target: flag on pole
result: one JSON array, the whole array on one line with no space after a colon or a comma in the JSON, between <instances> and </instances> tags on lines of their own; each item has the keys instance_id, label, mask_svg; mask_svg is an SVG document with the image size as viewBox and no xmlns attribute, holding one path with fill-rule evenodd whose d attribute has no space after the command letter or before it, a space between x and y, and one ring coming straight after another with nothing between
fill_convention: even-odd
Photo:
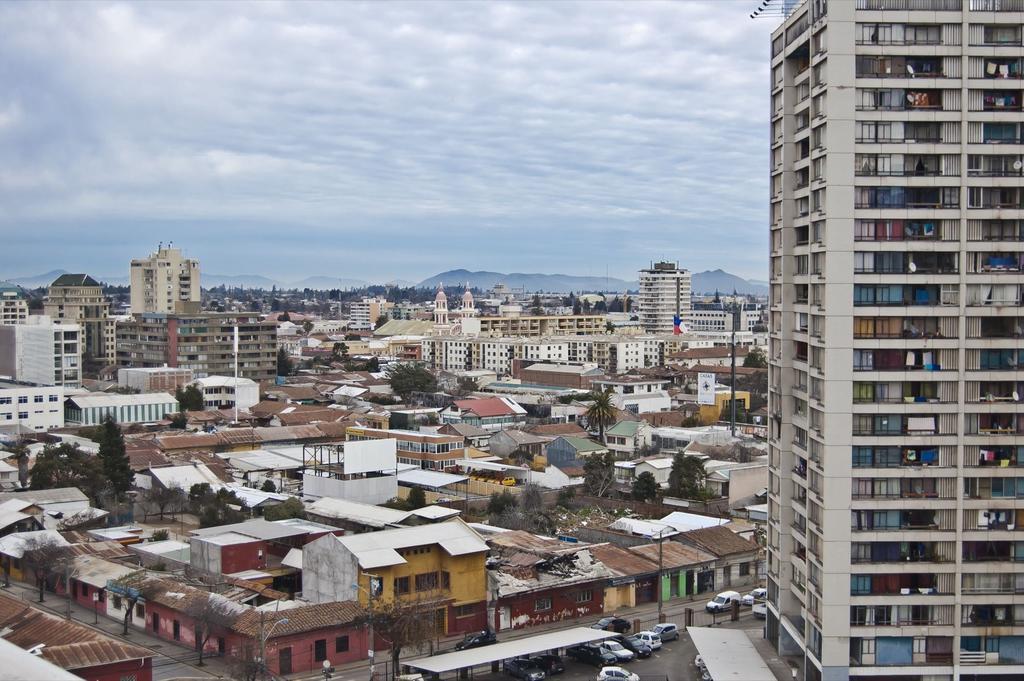
<instances>
[{"instance_id":1,"label":"flag on pole","mask_svg":"<svg viewBox=\"0 0 1024 681\"><path fill-rule=\"evenodd\" d=\"M676 335L680 335L682 332L681 327L682 321L679 315L677 313L673 318L673 325L674 323L673 334Z\"/></svg>"}]
</instances>

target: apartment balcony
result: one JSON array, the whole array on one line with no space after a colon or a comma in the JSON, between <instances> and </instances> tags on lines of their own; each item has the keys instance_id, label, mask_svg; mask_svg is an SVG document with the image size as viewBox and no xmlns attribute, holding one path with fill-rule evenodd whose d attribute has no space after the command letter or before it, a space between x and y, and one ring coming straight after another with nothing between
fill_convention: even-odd
<instances>
[{"instance_id":1,"label":"apartment balcony","mask_svg":"<svg viewBox=\"0 0 1024 681\"><path fill-rule=\"evenodd\" d=\"M980 350L967 350L968 369L982 371L1017 371L1021 361L1024 360L1024 351L1015 349L980 349Z\"/></svg>"},{"instance_id":2,"label":"apartment balcony","mask_svg":"<svg viewBox=\"0 0 1024 681\"><path fill-rule=\"evenodd\" d=\"M851 574L851 596L903 596L936 595L940 594L938 575L927 573L900 573L896 574ZM947 593L952 593L951 587Z\"/></svg>"},{"instance_id":3,"label":"apartment balcony","mask_svg":"<svg viewBox=\"0 0 1024 681\"><path fill-rule=\"evenodd\" d=\"M940 353L948 351L936 351L920 349L876 349L872 350L855 350L853 360L853 371L901 372L920 371L942 371L944 367ZM951 365L948 369L955 369Z\"/></svg>"},{"instance_id":4,"label":"apartment balcony","mask_svg":"<svg viewBox=\"0 0 1024 681\"><path fill-rule=\"evenodd\" d=\"M994 665L1017 665L1024 664L1024 646L1020 646L1020 636L961 636L959 663L965 666Z\"/></svg>"},{"instance_id":5,"label":"apartment balcony","mask_svg":"<svg viewBox=\"0 0 1024 681\"><path fill-rule=\"evenodd\" d=\"M989 12L1017 12L1024 11L1024 0L970 0L969 7L970 11Z\"/></svg>"},{"instance_id":6,"label":"apartment balcony","mask_svg":"<svg viewBox=\"0 0 1024 681\"><path fill-rule=\"evenodd\" d=\"M966 562L1015 562L1024 561L1024 542L1004 541L963 541L962 545L962 559Z\"/></svg>"},{"instance_id":7,"label":"apartment balcony","mask_svg":"<svg viewBox=\"0 0 1024 681\"><path fill-rule=\"evenodd\" d=\"M1024 478L1008 477L994 477L990 478L963 478L963 495L965 499L997 500L1002 499L1019 499L1024 498Z\"/></svg>"},{"instance_id":8,"label":"apartment balcony","mask_svg":"<svg viewBox=\"0 0 1024 681\"><path fill-rule=\"evenodd\" d=\"M1016 531L1018 520L1024 520L1024 510L1006 509L964 509L964 531Z\"/></svg>"},{"instance_id":9,"label":"apartment balcony","mask_svg":"<svg viewBox=\"0 0 1024 681\"><path fill-rule=\"evenodd\" d=\"M992 24L988 25L972 25L968 43L973 46L1010 47L1021 47L1022 43L1022 27L1018 24Z\"/></svg>"},{"instance_id":10,"label":"apartment balcony","mask_svg":"<svg viewBox=\"0 0 1024 681\"><path fill-rule=\"evenodd\" d=\"M960 207L959 187L857 187L855 191L855 209L901 209L918 210L955 209Z\"/></svg>"},{"instance_id":11,"label":"apartment balcony","mask_svg":"<svg viewBox=\"0 0 1024 681\"><path fill-rule=\"evenodd\" d=\"M880 479L855 479L852 485L851 498L857 500L929 499L950 499L955 498L954 489L955 480L951 479L921 478L884 478Z\"/></svg>"},{"instance_id":12,"label":"apartment balcony","mask_svg":"<svg viewBox=\"0 0 1024 681\"><path fill-rule=\"evenodd\" d=\"M911 78L938 78L951 77L944 71L943 57L927 56L902 56L880 55L857 56L855 73L857 78L879 78L883 79L894 78L906 79Z\"/></svg>"},{"instance_id":13,"label":"apartment balcony","mask_svg":"<svg viewBox=\"0 0 1024 681\"><path fill-rule=\"evenodd\" d=\"M972 155L968 157L968 177L1024 177L1024 162L1020 155Z\"/></svg>"},{"instance_id":14,"label":"apartment balcony","mask_svg":"<svg viewBox=\"0 0 1024 681\"><path fill-rule=\"evenodd\" d=\"M956 389L956 384L929 382L855 382L853 390L853 403L858 404L896 404L953 403L957 402ZM943 388L940 395L940 384Z\"/></svg>"},{"instance_id":15,"label":"apartment balcony","mask_svg":"<svg viewBox=\"0 0 1024 681\"><path fill-rule=\"evenodd\" d=\"M855 140L857 143L874 144L904 143L927 144L955 143L959 141L959 137L950 137L949 131L943 129L943 123L920 121L904 121L901 128L893 130L891 126L858 127Z\"/></svg>"},{"instance_id":16,"label":"apartment balcony","mask_svg":"<svg viewBox=\"0 0 1024 681\"><path fill-rule=\"evenodd\" d=\"M856 111L938 111L943 109L944 90L939 89L917 88L913 89L893 88L872 89L868 88L858 88Z\"/></svg>"},{"instance_id":17,"label":"apartment balcony","mask_svg":"<svg viewBox=\"0 0 1024 681\"><path fill-rule=\"evenodd\" d=\"M988 112L1000 112L1004 111L1013 112L1018 112L1022 110L1022 91L1018 90L986 90L981 93L981 110Z\"/></svg>"},{"instance_id":18,"label":"apartment balcony","mask_svg":"<svg viewBox=\"0 0 1024 681\"><path fill-rule=\"evenodd\" d=\"M977 414L964 414L965 435L1019 435L1024 434L1024 419L1013 413L981 413Z\"/></svg>"},{"instance_id":19,"label":"apartment balcony","mask_svg":"<svg viewBox=\"0 0 1024 681\"><path fill-rule=\"evenodd\" d=\"M958 259L959 254L954 252L902 252L881 251L877 252L859 252L855 254L854 274L889 274L912 275L956 274L959 270Z\"/></svg>"},{"instance_id":20,"label":"apartment balcony","mask_svg":"<svg viewBox=\"0 0 1024 681\"><path fill-rule=\"evenodd\" d=\"M982 381L977 384L978 396L969 401L981 403L1014 403L1019 402L1021 397L1024 393L1024 382L1010 381ZM968 389L973 393L973 385Z\"/></svg>"},{"instance_id":21,"label":"apartment balcony","mask_svg":"<svg viewBox=\"0 0 1024 681\"><path fill-rule=\"evenodd\" d=\"M853 446L852 463L853 468L914 468L952 465L947 461L944 465L940 459L940 448L932 446Z\"/></svg>"},{"instance_id":22,"label":"apartment balcony","mask_svg":"<svg viewBox=\"0 0 1024 681\"><path fill-rule=\"evenodd\" d=\"M958 331L956 317L854 317L854 339L906 339L910 340L927 339L956 339Z\"/></svg>"},{"instance_id":23,"label":"apartment balcony","mask_svg":"<svg viewBox=\"0 0 1024 681\"><path fill-rule=\"evenodd\" d=\"M961 586L961 592L966 595L993 594L1001 595L1006 594L1024 594L1024 572L1015 571L1009 572L992 572L966 573L962 575Z\"/></svg>"},{"instance_id":24,"label":"apartment balcony","mask_svg":"<svg viewBox=\"0 0 1024 681\"><path fill-rule=\"evenodd\" d=\"M984 317L968 318L968 338L995 339L1012 339L1024 337L1024 317L1011 317L997 316L995 317Z\"/></svg>"},{"instance_id":25,"label":"apartment balcony","mask_svg":"<svg viewBox=\"0 0 1024 681\"><path fill-rule=\"evenodd\" d=\"M1016 307L1021 305L1022 299L1022 287L1014 283L1006 283L1004 284L968 284L966 288L966 302L967 306L988 307Z\"/></svg>"},{"instance_id":26,"label":"apartment balcony","mask_svg":"<svg viewBox=\"0 0 1024 681\"><path fill-rule=\"evenodd\" d=\"M856 10L885 11L892 10L905 11L962 11L963 0L856 0Z\"/></svg>"},{"instance_id":27,"label":"apartment balcony","mask_svg":"<svg viewBox=\"0 0 1024 681\"><path fill-rule=\"evenodd\" d=\"M1014 468L1022 465L1024 461L1024 448L1013 445L996 445L998 446L972 447L977 450L972 456L971 446L965 447L965 465L971 467L983 467Z\"/></svg>"},{"instance_id":28,"label":"apartment balcony","mask_svg":"<svg viewBox=\"0 0 1024 681\"><path fill-rule=\"evenodd\" d=\"M958 285L952 284L943 285L935 284L854 284L854 306L868 306L885 307L936 306L957 305L959 301Z\"/></svg>"},{"instance_id":29,"label":"apartment balcony","mask_svg":"<svg viewBox=\"0 0 1024 681\"><path fill-rule=\"evenodd\" d=\"M1024 128L1021 124L1014 122L993 121L980 123L980 134L974 133L976 123L972 125L972 134L969 141L973 143L994 144L1024 144Z\"/></svg>"},{"instance_id":30,"label":"apartment balcony","mask_svg":"<svg viewBox=\"0 0 1024 681\"><path fill-rule=\"evenodd\" d=\"M931 509L912 509L910 510L854 510L851 515L851 530L857 532L879 532L929 530L939 530L943 531L955 529L955 518L951 519L942 517L939 510Z\"/></svg>"},{"instance_id":31,"label":"apartment balcony","mask_svg":"<svg viewBox=\"0 0 1024 681\"><path fill-rule=\"evenodd\" d=\"M938 563L953 562L954 559L950 552L953 542L920 542L894 541L892 542L854 542L851 547L852 563L857 564L925 562L934 562Z\"/></svg>"}]
</instances>

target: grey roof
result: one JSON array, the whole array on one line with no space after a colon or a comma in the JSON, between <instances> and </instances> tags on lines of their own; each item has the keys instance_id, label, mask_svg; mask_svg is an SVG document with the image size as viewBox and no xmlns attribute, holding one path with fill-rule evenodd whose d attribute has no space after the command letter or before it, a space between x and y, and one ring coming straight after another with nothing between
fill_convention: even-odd
<instances>
[{"instance_id":1,"label":"grey roof","mask_svg":"<svg viewBox=\"0 0 1024 681\"><path fill-rule=\"evenodd\" d=\"M101 286L101 284L87 274L76 274L69 273L59 276L50 286L57 287L84 286Z\"/></svg>"},{"instance_id":2,"label":"grey roof","mask_svg":"<svg viewBox=\"0 0 1024 681\"><path fill-rule=\"evenodd\" d=\"M307 506L307 512L320 517L346 520L366 526L382 528L392 525L398 525L409 516L409 512L342 499L329 497L324 497Z\"/></svg>"},{"instance_id":3,"label":"grey roof","mask_svg":"<svg viewBox=\"0 0 1024 681\"><path fill-rule=\"evenodd\" d=\"M704 662L711 677L720 681L775 681L776 677L753 644L745 631L733 629L698 627L686 627L693 643Z\"/></svg>"},{"instance_id":4,"label":"grey roof","mask_svg":"<svg viewBox=\"0 0 1024 681\"><path fill-rule=\"evenodd\" d=\"M21 492L14 492L0 493L0 503L15 499L32 503L38 505L73 502L88 502L88 497L77 488L72 487L38 490L29 490Z\"/></svg>"},{"instance_id":5,"label":"grey roof","mask_svg":"<svg viewBox=\"0 0 1024 681\"><path fill-rule=\"evenodd\" d=\"M453 556L488 552L488 546L475 532L459 519L428 525L343 536L335 536L335 539L354 555L363 569L405 564L406 560L395 549L437 544L447 553Z\"/></svg>"},{"instance_id":6,"label":"grey roof","mask_svg":"<svg viewBox=\"0 0 1024 681\"><path fill-rule=\"evenodd\" d=\"M103 393L91 393L83 395L74 395L67 398L81 408L112 407L135 405L147 405L154 404L158 405L177 404L177 400L171 395L165 392L154 393L132 394L128 395Z\"/></svg>"},{"instance_id":7,"label":"grey roof","mask_svg":"<svg viewBox=\"0 0 1024 681\"><path fill-rule=\"evenodd\" d=\"M609 638L618 634L587 627L573 627L495 644L408 661L408 666L428 672L441 673L482 665L495 661L528 655Z\"/></svg>"},{"instance_id":8,"label":"grey roof","mask_svg":"<svg viewBox=\"0 0 1024 681\"><path fill-rule=\"evenodd\" d=\"M203 537L219 535L232 532L259 539L270 540L278 539L306 534L313 532L335 532L338 528L322 524L295 518L281 521L269 521L259 518L238 523L194 530L191 532L192 536Z\"/></svg>"}]
</instances>

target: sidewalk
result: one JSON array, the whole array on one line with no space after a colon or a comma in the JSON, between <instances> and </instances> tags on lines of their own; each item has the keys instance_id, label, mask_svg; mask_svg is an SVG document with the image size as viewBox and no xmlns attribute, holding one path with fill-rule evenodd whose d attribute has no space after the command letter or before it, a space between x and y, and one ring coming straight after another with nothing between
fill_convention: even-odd
<instances>
[{"instance_id":1,"label":"sidewalk","mask_svg":"<svg viewBox=\"0 0 1024 681\"><path fill-rule=\"evenodd\" d=\"M135 627L129 626L129 636L122 635L123 627L122 622L102 615L98 616L98 623L94 624L95 615L94 611L71 601L71 620L114 638L151 650L153 654L154 679L191 678L201 679L218 678L231 679L228 665L223 659L216 657L204 657L204 667L197 667L198 655L192 650L153 636ZM9 595L18 598L26 603L61 617L66 617L68 600L62 596L47 592L43 603L38 603L38 590L28 585L12 582L10 586L2 590Z\"/></svg>"}]
</instances>

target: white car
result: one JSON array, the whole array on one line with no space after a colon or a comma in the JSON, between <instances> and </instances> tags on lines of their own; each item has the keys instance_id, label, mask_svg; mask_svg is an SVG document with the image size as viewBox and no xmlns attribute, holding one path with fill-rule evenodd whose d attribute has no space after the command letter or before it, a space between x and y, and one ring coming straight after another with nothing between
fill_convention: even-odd
<instances>
[{"instance_id":1,"label":"white car","mask_svg":"<svg viewBox=\"0 0 1024 681\"><path fill-rule=\"evenodd\" d=\"M614 655L619 662L628 662L634 660L635 654L617 642L613 641L606 641L601 644L602 649Z\"/></svg>"},{"instance_id":2,"label":"white car","mask_svg":"<svg viewBox=\"0 0 1024 681\"><path fill-rule=\"evenodd\" d=\"M643 631L636 634L635 637L647 645L653 650L659 650L662 646L662 640L658 634L652 631Z\"/></svg>"},{"instance_id":3,"label":"white car","mask_svg":"<svg viewBox=\"0 0 1024 681\"><path fill-rule=\"evenodd\" d=\"M614 666L606 666L601 669L596 678L596 681L639 681L639 676L624 669L625 668Z\"/></svg>"},{"instance_id":4,"label":"white car","mask_svg":"<svg viewBox=\"0 0 1024 681\"><path fill-rule=\"evenodd\" d=\"M757 588L742 597L741 603L746 606L753 606L755 602L766 600L767 592L766 588Z\"/></svg>"}]
</instances>

